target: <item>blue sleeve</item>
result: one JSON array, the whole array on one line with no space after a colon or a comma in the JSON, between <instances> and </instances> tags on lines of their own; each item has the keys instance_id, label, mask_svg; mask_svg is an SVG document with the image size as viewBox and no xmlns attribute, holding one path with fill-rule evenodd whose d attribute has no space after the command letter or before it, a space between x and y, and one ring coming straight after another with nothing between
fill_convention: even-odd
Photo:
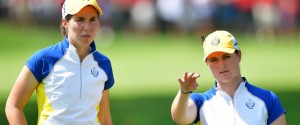
<instances>
[{"instance_id":1,"label":"blue sleeve","mask_svg":"<svg viewBox=\"0 0 300 125\"><path fill-rule=\"evenodd\" d=\"M38 51L32 55L29 59L28 61L27 59L26 65L33 74L38 82L41 83L44 78L49 74L53 66L59 59L59 55L57 53L53 52L45 51L48 49L44 49L39 51ZM49 54L50 53L52 54ZM55 54L57 55L54 55Z\"/></svg>"},{"instance_id":2,"label":"blue sleeve","mask_svg":"<svg viewBox=\"0 0 300 125\"><path fill-rule=\"evenodd\" d=\"M114 82L114 77L112 68L111 63L108 57L104 56L104 55L97 51L97 53L96 51L94 55L95 61L96 59L100 67L104 70L107 75L108 78L106 82L105 83L104 90L110 89L114 84L115 80Z\"/></svg>"},{"instance_id":3,"label":"blue sleeve","mask_svg":"<svg viewBox=\"0 0 300 125\"><path fill-rule=\"evenodd\" d=\"M197 115L195 120L194 121L195 125L200 119L199 114L200 116L199 112L201 105L202 107L203 101L203 96L202 98L201 94L197 93L193 93L190 95L190 99L195 103L197 110Z\"/></svg>"},{"instance_id":4,"label":"blue sleeve","mask_svg":"<svg viewBox=\"0 0 300 125\"><path fill-rule=\"evenodd\" d=\"M63 43L61 42L43 49L36 52L27 60L26 65L33 74L38 82L41 83L44 78L49 74L52 69L53 65L64 55L64 49L61 49L63 45ZM69 44L64 43L67 45Z\"/></svg>"},{"instance_id":5,"label":"blue sleeve","mask_svg":"<svg viewBox=\"0 0 300 125\"><path fill-rule=\"evenodd\" d=\"M108 79L105 83L104 90L106 90L110 88L114 85L114 80L113 71L111 66L111 62L110 64L109 62L110 66L108 73L107 71Z\"/></svg>"},{"instance_id":6,"label":"blue sleeve","mask_svg":"<svg viewBox=\"0 0 300 125\"><path fill-rule=\"evenodd\" d=\"M194 121L195 125L196 124L200 121L200 113L199 115L200 109L205 101L208 100L212 99L216 94L216 90L213 88L210 89L203 93L193 93L190 95L190 99L195 103L197 110L197 115L195 120Z\"/></svg>"},{"instance_id":7,"label":"blue sleeve","mask_svg":"<svg viewBox=\"0 0 300 125\"><path fill-rule=\"evenodd\" d=\"M41 55L40 53L36 53L34 54L27 60L26 65L33 74L38 82L40 83L42 81L43 77L42 72L42 68L38 68L41 67L43 67L43 61L41 59Z\"/></svg>"},{"instance_id":8,"label":"blue sleeve","mask_svg":"<svg viewBox=\"0 0 300 125\"><path fill-rule=\"evenodd\" d=\"M285 111L278 98L275 93L274 93L271 91L260 88L259 88L248 83L247 85L246 83L247 89L248 87L249 92L258 97L264 101L267 109L268 111L268 116L267 123L268 125L275 121L275 120L283 114L285 113Z\"/></svg>"},{"instance_id":9,"label":"blue sleeve","mask_svg":"<svg viewBox=\"0 0 300 125\"><path fill-rule=\"evenodd\" d=\"M269 101L271 101L267 104L268 112L268 118L267 123L268 125L275 121L278 118L283 114L285 114L286 111L285 111L278 98L276 94L271 91L270 92L271 96Z\"/></svg>"}]
</instances>

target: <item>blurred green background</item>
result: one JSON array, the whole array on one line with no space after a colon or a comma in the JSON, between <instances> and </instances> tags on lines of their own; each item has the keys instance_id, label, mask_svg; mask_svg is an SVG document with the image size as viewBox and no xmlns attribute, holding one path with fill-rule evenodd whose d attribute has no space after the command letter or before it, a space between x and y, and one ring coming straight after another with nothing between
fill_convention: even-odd
<instances>
[{"instance_id":1,"label":"blurred green background","mask_svg":"<svg viewBox=\"0 0 300 125\"><path fill-rule=\"evenodd\" d=\"M170 113L171 104L178 90L178 85L177 78L182 76L184 71L198 72L202 76L198 79L199 87L196 92L202 92L211 87L213 83L213 79L208 68L202 61L202 52L200 35L194 35L175 33L150 33L146 34L131 32L116 32L111 39L107 39L106 34L99 34L96 39L97 49L109 57L112 62L115 78L115 84L111 90L111 109L114 125L177 125L172 120ZM289 125L295 125L299 124L298 114L300 111L299 107L300 103L300 86L299 82L300 70L300 50L299 35L294 37L286 36L278 36L276 39L267 37L259 38L254 35L247 35L234 33L237 40L242 51L242 59L241 66L242 74L247 77L248 81L253 84L273 91L277 94L287 112L287 121ZM0 125L8 125L4 109L7 97L21 69L28 58L36 51L47 46L54 44L62 40L62 36L58 26L25 25L19 25L5 21L0 21L0 33L1 37L0 42ZM29 125L36 125L37 115L37 107L35 95L34 94L24 109Z\"/></svg>"}]
</instances>

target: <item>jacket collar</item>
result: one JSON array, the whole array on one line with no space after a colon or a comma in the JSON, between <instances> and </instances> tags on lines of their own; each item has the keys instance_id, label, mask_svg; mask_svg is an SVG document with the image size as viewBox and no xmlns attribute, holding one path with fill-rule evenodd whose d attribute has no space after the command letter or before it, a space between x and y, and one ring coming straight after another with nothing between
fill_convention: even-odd
<instances>
[{"instance_id":1,"label":"jacket collar","mask_svg":"<svg viewBox=\"0 0 300 125\"><path fill-rule=\"evenodd\" d=\"M63 48L69 48L69 45L70 43L66 37L65 36L62 42ZM96 51L96 45L94 41L90 44L90 53L94 53L92 52Z\"/></svg>"}]
</instances>

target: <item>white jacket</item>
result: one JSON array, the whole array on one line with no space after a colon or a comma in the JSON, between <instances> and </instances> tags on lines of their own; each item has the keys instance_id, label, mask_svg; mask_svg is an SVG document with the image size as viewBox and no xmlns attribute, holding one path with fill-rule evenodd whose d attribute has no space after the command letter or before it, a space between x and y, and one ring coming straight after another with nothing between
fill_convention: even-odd
<instances>
[{"instance_id":1,"label":"white jacket","mask_svg":"<svg viewBox=\"0 0 300 125\"><path fill-rule=\"evenodd\" d=\"M36 91L38 103L38 125L100 125L97 115L99 110L99 106L102 96L102 91L111 88L114 83L114 79L111 64L108 58L97 51L94 41L90 46L91 52L81 63L75 47L69 43L66 37L63 41L47 48L41 50L37 52L27 61L26 65L32 72L39 83Z\"/></svg>"}]
</instances>

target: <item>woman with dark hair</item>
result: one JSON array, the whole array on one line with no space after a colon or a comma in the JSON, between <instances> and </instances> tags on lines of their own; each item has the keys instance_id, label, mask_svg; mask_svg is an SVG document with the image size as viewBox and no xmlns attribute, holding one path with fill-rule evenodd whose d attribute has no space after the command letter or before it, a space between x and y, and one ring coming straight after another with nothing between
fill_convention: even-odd
<instances>
[{"instance_id":1,"label":"woman with dark hair","mask_svg":"<svg viewBox=\"0 0 300 125\"><path fill-rule=\"evenodd\" d=\"M32 56L27 62L16 81L7 100L6 109L6 113L8 120L11 125L22 124L26 124L26 119L22 110L28 101L33 92L36 91L38 106L38 125L112 125L112 121L110 111L109 90L114 84L114 79L111 64L109 58L97 51L94 40L100 24L98 16L103 13L96 0L66 0L62 7L62 31L65 37L62 41L52 46L48 47L36 52Z\"/></svg>"}]
</instances>

